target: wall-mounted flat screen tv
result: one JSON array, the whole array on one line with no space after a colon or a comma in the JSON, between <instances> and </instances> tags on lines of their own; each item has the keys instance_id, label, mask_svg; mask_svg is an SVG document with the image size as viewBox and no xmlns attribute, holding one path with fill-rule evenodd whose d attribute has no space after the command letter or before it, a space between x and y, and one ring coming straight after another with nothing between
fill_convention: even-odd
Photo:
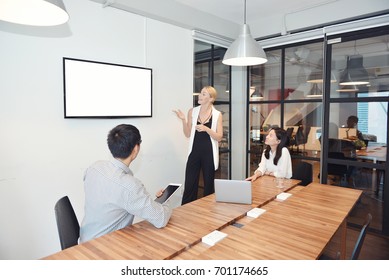
<instances>
[{"instance_id":1,"label":"wall-mounted flat screen tv","mask_svg":"<svg viewBox=\"0 0 389 280\"><path fill-rule=\"evenodd\" d=\"M118 118L141 117L152 117L152 69L132 66L101 62L77 59L64 57L63 63L64 97L64 118Z\"/></svg>"}]
</instances>

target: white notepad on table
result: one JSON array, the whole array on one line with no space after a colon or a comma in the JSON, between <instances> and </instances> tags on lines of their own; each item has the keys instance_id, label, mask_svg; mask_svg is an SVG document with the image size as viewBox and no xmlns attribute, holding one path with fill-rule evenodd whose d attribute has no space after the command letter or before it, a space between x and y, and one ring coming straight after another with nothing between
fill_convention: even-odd
<instances>
[{"instance_id":1,"label":"white notepad on table","mask_svg":"<svg viewBox=\"0 0 389 280\"><path fill-rule=\"evenodd\" d=\"M206 243L208 245L212 246L216 244L218 242L225 238L228 234L221 232L217 230L214 230L214 231L210 233L203 237L202 238L202 242Z\"/></svg>"},{"instance_id":2,"label":"white notepad on table","mask_svg":"<svg viewBox=\"0 0 389 280\"><path fill-rule=\"evenodd\" d=\"M276 198L277 200L281 200L283 201L290 197L291 196L293 195L289 193L281 192L283 193L278 194Z\"/></svg>"},{"instance_id":3,"label":"white notepad on table","mask_svg":"<svg viewBox=\"0 0 389 280\"><path fill-rule=\"evenodd\" d=\"M254 218L256 218L263 214L263 213L267 211L264 209L258 208L254 208L252 209L251 210L247 212L247 216Z\"/></svg>"}]
</instances>

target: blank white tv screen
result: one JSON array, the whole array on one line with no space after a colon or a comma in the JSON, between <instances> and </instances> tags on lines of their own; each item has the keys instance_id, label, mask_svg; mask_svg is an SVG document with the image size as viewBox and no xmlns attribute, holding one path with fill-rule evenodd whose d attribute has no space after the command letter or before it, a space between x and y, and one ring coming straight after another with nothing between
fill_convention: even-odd
<instances>
[{"instance_id":1,"label":"blank white tv screen","mask_svg":"<svg viewBox=\"0 0 389 280\"><path fill-rule=\"evenodd\" d=\"M64 118L117 118L140 117L152 117L152 69L132 66L106 63L63 57L64 89Z\"/></svg>"}]
</instances>

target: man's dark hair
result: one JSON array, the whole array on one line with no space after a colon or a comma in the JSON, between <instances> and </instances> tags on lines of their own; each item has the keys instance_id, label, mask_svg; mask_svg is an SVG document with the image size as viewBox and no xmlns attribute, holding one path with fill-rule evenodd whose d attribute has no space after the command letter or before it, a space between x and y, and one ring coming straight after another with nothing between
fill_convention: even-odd
<instances>
[{"instance_id":1,"label":"man's dark hair","mask_svg":"<svg viewBox=\"0 0 389 280\"><path fill-rule=\"evenodd\" d=\"M355 124L358 123L359 120L357 116L352 115L348 117L348 121L355 123Z\"/></svg>"},{"instance_id":2,"label":"man's dark hair","mask_svg":"<svg viewBox=\"0 0 389 280\"><path fill-rule=\"evenodd\" d=\"M109 133L107 139L108 146L111 153L115 158L125 159L129 156L136 145L141 143L141 136L139 130L135 126L127 124L121 124L112 129Z\"/></svg>"}]
</instances>

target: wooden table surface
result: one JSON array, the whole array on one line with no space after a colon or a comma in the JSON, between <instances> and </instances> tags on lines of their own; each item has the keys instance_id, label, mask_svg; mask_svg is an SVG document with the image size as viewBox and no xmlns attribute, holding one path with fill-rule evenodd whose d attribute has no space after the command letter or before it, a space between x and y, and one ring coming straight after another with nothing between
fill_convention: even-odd
<instances>
[{"instance_id":1,"label":"wooden table surface","mask_svg":"<svg viewBox=\"0 0 389 280\"><path fill-rule=\"evenodd\" d=\"M170 220L167 226L161 229L156 228L146 221L143 221L95 239L61 251L45 258L46 260L85 259L132 259L136 260L147 259L170 259L185 251L189 248L200 242L202 237L213 231L224 228L245 216L248 211L255 207L261 206L274 199L279 193L289 190L299 183L299 180L286 179L284 183L284 188L277 187L274 178L269 176L264 176L252 183L252 188L253 204L251 205L215 202L215 195L213 194L176 208L174 209Z\"/></svg>"},{"instance_id":2,"label":"wooden table surface","mask_svg":"<svg viewBox=\"0 0 389 280\"><path fill-rule=\"evenodd\" d=\"M341 250L343 257L345 253L346 229L346 218L363 191L334 186L324 185L317 183L313 183L306 187L301 189L286 200L281 202L272 202L264 206L267 211L259 217L250 221L240 228L233 226L223 229L229 235L217 244L211 247L202 243L178 255L175 259L263 259L290 260L295 259L306 260L318 258L339 227L343 228ZM278 205L271 207L267 206L274 203Z\"/></svg>"}]
</instances>

